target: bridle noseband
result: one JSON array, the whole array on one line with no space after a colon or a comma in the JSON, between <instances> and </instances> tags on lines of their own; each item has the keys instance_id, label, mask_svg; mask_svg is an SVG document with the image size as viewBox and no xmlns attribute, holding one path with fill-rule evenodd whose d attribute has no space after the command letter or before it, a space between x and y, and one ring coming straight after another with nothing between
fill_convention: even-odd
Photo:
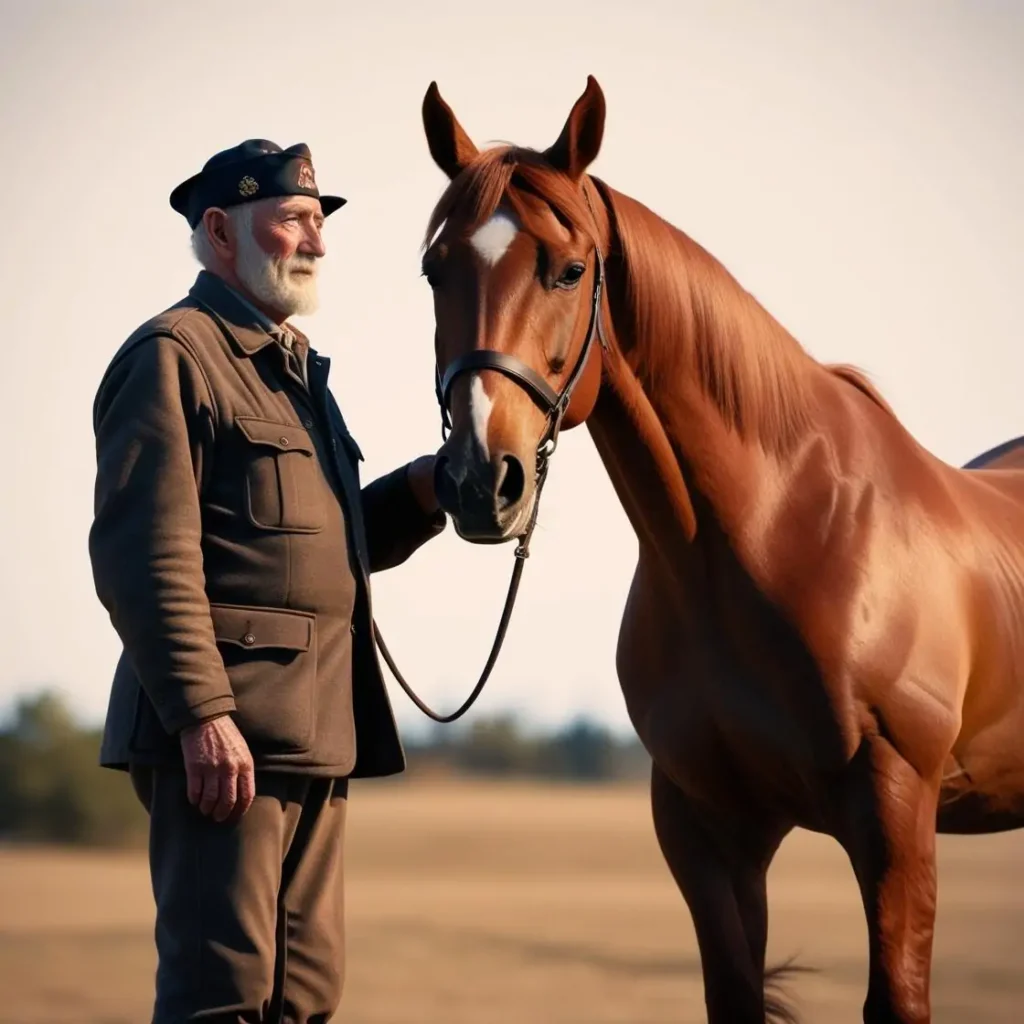
<instances>
[{"instance_id":1,"label":"bridle noseband","mask_svg":"<svg viewBox=\"0 0 1024 1024\"><path fill-rule=\"evenodd\" d=\"M407 695L422 712L437 722L450 722L462 716L479 696L494 666L506 633L525 560L529 555L529 543L536 523L541 493L547 474L549 460L556 447L561 424L586 365L596 336L604 352L609 349L600 314L604 283L604 261L599 249L595 246L595 271L589 324L586 336L573 369L560 392L556 392L541 375L519 358L493 349L476 349L453 359L442 376L439 364L435 363L435 390L442 419L442 437L445 441L452 427L449 409L450 392L456 378L466 372L485 369L500 372L527 391L546 413L547 427L537 446L535 491L530 519L515 548L515 563L500 622L488 660L474 689L461 707L450 715L438 715L416 696L398 669L385 645L375 621L374 633L377 644L389 668Z\"/></svg>"}]
</instances>

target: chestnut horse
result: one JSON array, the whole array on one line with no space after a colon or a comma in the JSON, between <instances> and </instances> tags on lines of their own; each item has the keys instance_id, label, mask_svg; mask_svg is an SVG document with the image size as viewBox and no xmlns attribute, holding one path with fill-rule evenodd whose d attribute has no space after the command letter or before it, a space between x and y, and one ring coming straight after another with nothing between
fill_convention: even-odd
<instances>
[{"instance_id":1,"label":"chestnut horse","mask_svg":"<svg viewBox=\"0 0 1024 1024\"><path fill-rule=\"evenodd\" d=\"M924 1024L931 1019L929 985L936 898L935 832L987 833L1024 824L1024 477L1020 447L1009 443L967 469L951 468L923 449L860 372L819 363L703 248L638 202L586 173L602 145L604 96L592 76L554 144L542 152L510 145L478 151L432 82L421 111L431 156L450 181L428 225L422 267L434 294L439 395L450 434L438 454L437 491L460 536L475 543L503 543L528 531L558 429L586 423L638 540L638 561L622 622L615 666L631 721L652 760L651 799L656 838L693 918L710 1024L741 1024L793 1018L766 975L766 872L782 840L795 826L834 836L848 854L863 900L870 942L864 1021Z\"/></svg>"}]
</instances>

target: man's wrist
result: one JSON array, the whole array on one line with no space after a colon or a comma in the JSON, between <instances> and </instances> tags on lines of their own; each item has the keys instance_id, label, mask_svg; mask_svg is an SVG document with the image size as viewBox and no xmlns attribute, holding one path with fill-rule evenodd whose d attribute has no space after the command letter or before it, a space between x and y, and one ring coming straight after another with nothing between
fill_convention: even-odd
<instances>
[{"instance_id":1,"label":"man's wrist","mask_svg":"<svg viewBox=\"0 0 1024 1024\"><path fill-rule=\"evenodd\" d=\"M178 732L179 737L185 737L193 735L203 727L221 718L231 716L231 710L219 710L197 719L183 726Z\"/></svg>"},{"instance_id":2,"label":"man's wrist","mask_svg":"<svg viewBox=\"0 0 1024 1024\"><path fill-rule=\"evenodd\" d=\"M413 460L406 466L406 475L417 502L424 513L429 516L433 516L439 512L440 506L436 496L434 485L434 475L435 455L426 455Z\"/></svg>"}]
</instances>

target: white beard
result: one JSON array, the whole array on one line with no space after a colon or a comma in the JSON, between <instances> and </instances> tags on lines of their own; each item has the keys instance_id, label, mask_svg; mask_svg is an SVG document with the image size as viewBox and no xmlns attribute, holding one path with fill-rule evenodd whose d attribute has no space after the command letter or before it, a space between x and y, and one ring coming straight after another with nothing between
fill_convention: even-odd
<instances>
[{"instance_id":1,"label":"white beard","mask_svg":"<svg viewBox=\"0 0 1024 1024\"><path fill-rule=\"evenodd\" d=\"M312 314L318 307L317 275L318 263L316 256L297 253L286 259L271 257L262 250L253 236L250 218L241 218L236 222L238 247L235 271L240 281L253 296L270 308L287 316Z\"/></svg>"}]
</instances>

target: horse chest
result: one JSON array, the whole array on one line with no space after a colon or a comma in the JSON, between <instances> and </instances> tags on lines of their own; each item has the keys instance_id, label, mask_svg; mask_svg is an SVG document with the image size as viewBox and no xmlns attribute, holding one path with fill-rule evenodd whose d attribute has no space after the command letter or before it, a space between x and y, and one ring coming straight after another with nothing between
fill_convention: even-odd
<instances>
[{"instance_id":1,"label":"horse chest","mask_svg":"<svg viewBox=\"0 0 1024 1024\"><path fill-rule=\"evenodd\" d=\"M717 673L713 679L683 672L675 678L673 687L651 706L648 723L653 755L682 788L693 795L713 802L745 796L759 803L779 801L800 817L817 789L814 754L805 738L805 726L765 689L761 681L733 674Z\"/></svg>"},{"instance_id":2,"label":"horse chest","mask_svg":"<svg viewBox=\"0 0 1024 1024\"><path fill-rule=\"evenodd\" d=\"M818 817L822 757L815 740L822 732L814 717L822 702L794 698L792 687L800 675L798 664L787 665L788 670L760 673L751 670L749 650L743 658L727 637L665 613L664 605L635 581L620 633L617 667L628 712L640 739L662 769L689 795L712 802L746 800L763 805L769 802L802 821Z\"/></svg>"}]
</instances>

